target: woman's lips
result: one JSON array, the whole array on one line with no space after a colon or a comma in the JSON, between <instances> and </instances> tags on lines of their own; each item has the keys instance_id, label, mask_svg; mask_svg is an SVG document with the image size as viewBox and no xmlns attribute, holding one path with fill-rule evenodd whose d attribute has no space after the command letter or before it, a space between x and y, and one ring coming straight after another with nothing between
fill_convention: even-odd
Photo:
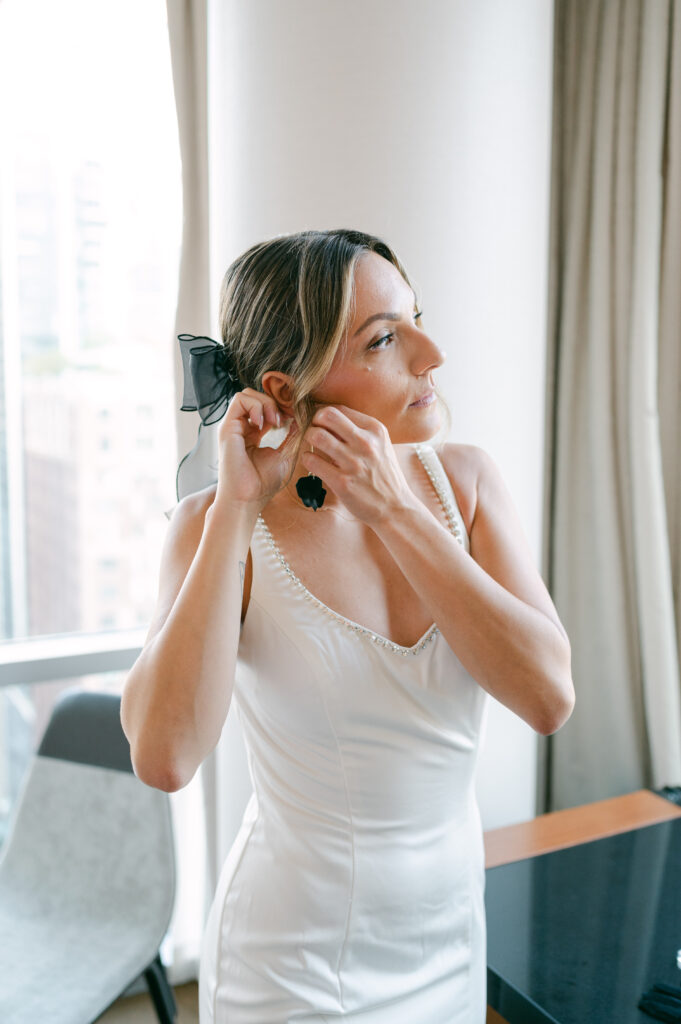
<instances>
[{"instance_id":1,"label":"woman's lips","mask_svg":"<svg viewBox=\"0 0 681 1024\"><path fill-rule=\"evenodd\" d=\"M434 392L430 391L423 397L419 400L411 404L409 407L417 408L426 406L430 404L434 401L435 397Z\"/></svg>"}]
</instances>

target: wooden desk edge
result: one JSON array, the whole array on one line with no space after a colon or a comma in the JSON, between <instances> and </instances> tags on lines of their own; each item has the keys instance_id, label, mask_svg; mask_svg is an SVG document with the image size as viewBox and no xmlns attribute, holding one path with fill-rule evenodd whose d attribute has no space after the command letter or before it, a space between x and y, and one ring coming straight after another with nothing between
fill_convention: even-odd
<instances>
[{"instance_id":1,"label":"wooden desk edge","mask_svg":"<svg viewBox=\"0 0 681 1024\"><path fill-rule=\"evenodd\" d=\"M646 789L620 796L538 816L530 821L487 831L484 835L486 869L597 839L665 821L681 816L681 807Z\"/></svg>"}]
</instances>

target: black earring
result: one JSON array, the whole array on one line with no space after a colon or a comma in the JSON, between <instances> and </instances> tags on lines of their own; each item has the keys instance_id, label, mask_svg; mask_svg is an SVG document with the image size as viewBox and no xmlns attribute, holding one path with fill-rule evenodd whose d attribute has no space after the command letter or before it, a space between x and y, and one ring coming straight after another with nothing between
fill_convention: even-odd
<instances>
[{"instance_id":1,"label":"black earring","mask_svg":"<svg viewBox=\"0 0 681 1024\"><path fill-rule=\"evenodd\" d=\"M321 478L312 474L305 476L301 476L296 483L296 490L304 505L315 510L322 506L327 491L323 488Z\"/></svg>"},{"instance_id":2,"label":"black earring","mask_svg":"<svg viewBox=\"0 0 681 1024\"><path fill-rule=\"evenodd\" d=\"M306 476L301 476L296 483L296 490L300 498L305 506L316 510L322 506L327 491L323 488L321 478L309 472Z\"/></svg>"}]
</instances>

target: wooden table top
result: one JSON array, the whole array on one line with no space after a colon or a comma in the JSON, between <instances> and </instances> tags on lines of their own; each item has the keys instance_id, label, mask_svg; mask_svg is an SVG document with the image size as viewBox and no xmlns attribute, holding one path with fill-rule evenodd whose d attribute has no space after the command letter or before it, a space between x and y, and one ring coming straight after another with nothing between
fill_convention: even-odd
<instances>
[{"instance_id":1,"label":"wooden table top","mask_svg":"<svg viewBox=\"0 0 681 1024\"><path fill-rule=\"evenodd\" d=\"M564 810L543 814L529 821L488 831L484 835L486 868L490 868L597 839L668 820L681 815L681 807L648 790L640 790L628 794Z\"/></svg>"}]
</instances>

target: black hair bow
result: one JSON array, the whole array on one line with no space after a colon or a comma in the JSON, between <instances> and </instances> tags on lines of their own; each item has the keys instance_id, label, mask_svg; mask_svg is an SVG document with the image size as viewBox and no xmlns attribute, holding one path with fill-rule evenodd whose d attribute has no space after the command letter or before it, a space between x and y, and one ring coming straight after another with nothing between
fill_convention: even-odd
<instances>
[{"instance_id":1,"label":"black hair bow","mask_svg":"<svg viewBox=\"0 0 681 1024\"><path fill-rule=\"evenodd\" d=\"M208 337L183 334L178 336L183 363L184 387L182 411L198 411L203 423L207 425L217 422L222 418L233 395L243 388L229 354L223 345Z\"/></svg>"}]
</instances>

